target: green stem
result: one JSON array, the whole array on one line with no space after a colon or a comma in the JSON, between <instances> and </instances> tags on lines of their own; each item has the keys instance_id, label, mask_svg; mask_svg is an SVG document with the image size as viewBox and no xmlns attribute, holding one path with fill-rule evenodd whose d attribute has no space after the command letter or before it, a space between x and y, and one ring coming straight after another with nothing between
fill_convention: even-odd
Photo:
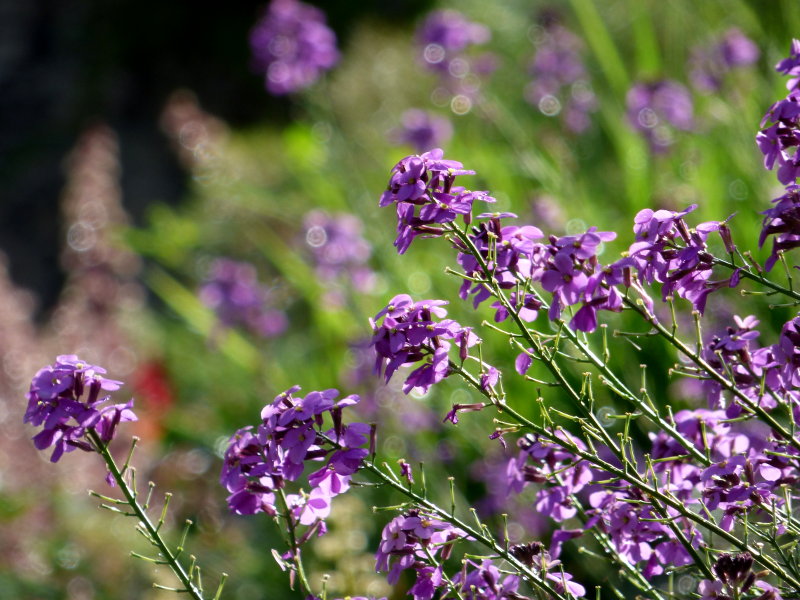
<instances>
[{"instance_id":1,"label":"green stem","mask_svg":"<svg viewBox=\"0 0 800 600\"><path fill-rule=\"evenodd\" d=\"M713 534L717 535L741 551L749 551L756 561L795 588L800 588L800 582L783 571L777 563L754 546L740 540L734 535L720 527L715 523L688 509L684 502L671 495L664 494L653 485L649 484L638 472L619 468L605 461L594 454L575 445L570 445L568 441L559 437L554 433L524 417L506 404L497 402L488 391L482 388L479 381L467 372L459 371L460 375L479 392L489 398L498 409L505 413L520 425L533 431L543 438L565 449L618 479L625 481L636 487L644 494L675 510L682 516L696 523Z\"/></svg>"},{"instance_id":2,"label":"green stem","mask_svg":"<svg viewBox=\"0 0 800 600\"><path fill-rule=\"evenodd\" d=\"M295 526L284 490L280 487L277 491L277 496L281 502L288 531L293 558L300 585L304 593L308 596L314 596L305 574L296 535Z\"/></svg>"},{"instance_id":3,"label":"green stem","mask_svg":"<svg viewBox=\"0 0 800 600\"><path fill-rule=\"evenodd\" d=\"M659 413L631 391L608 366L604 360L599 357L561 320L556 320L556 324L560 325L565 335L601 373L617 395L633 404L647 418L677 441L697 460L706 466L710 464L710 460L677 430L674 424L664 419ZM484 283L501 303L515 322L524 339L535 348L539 345L508 299L493 279ZM578 394L568 384L553 360L544 360L545 365L554 374L588 419L594 423L602 433L606 430L597 422L596 415L585 409ZM466 247L478 263L484 274L489 272L485 260L468 235L451 223L450 229ZM547 310L547 304L542 300L543 309ZM614 450L613 443L608 446Z\"/></svg>"},{"instance_id":4,"label":"green stem","mask_svg":"<svg viewBox=\"0 0 800 600\"><path fill-rule=\"evenodd\" d=\"M754 274L749 268L742 266L736 266L733 262L720 258L712 256L713 264L723 266L731 270L738 269L741 277L757 282L762 285L797 301L800 301L800 293L782 286L767 279L762 274Z\"/></svg>"},{"instance_id":5,"label":"green stem","mask_svg":"<svg viewBox=\"0 0 800 600\"><path fill-rule=\"evenodd\" d=\"M704 371L711 378L736 397L742 404L766 423L798 450L800 450L800 441L788 431L769 413L760 406L753 403L751 399L738 388L735 383L721 374L708 363L697 353L688 348L681 340L676 337L655 319L651 317L644 311L629 300L625 299L626 305L636 311L672 345Z\"/></svg>"},{"instance_id":6,"label":"green stem","mask_svg":"<svg viewBox=\"0 0 800 600\"><path fill-rule=\"evenodd\" d=\"M89 429L87 435L104 461L131 509L140 522L150 541L159 551L165 562L171 569L182 585L184 589L180 590L187 593L196 600L204 600L201 592L194 584L184 568L162 538L157 528L152 522L143 508L139 504L136 498L136 492L129 487L109 451L107 446L93 429Z\"/></svg>"},{"instance_id":7,"label":"green stem","mask_svg":"<svg viewBox=\"0 0 800 600\"><path fill-rule=\"evenodd\" d=\"M543 574L541 576L517 558L507 549L492 538L484 534L480 529L470 526L452 513L447 511L404 485L398 480L388 475L370 460L363 459L362 464L365 469L377 477L382 483L391 487L413 501L413 503L433 513L443 520L464 531L468 537L472 538L509 563L533 586L555 598L562 600L569 600L565 596L560 594L548 583ZM336 441L321 433L317 434L334 447L341 447Z\"/></svg>"}]
</instances>

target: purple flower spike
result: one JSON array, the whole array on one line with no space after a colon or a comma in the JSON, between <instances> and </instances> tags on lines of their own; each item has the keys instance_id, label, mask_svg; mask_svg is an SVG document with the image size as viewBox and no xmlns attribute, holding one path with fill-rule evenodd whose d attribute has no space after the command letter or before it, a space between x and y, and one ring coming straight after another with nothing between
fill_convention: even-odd
<instances>
[{"instance_id":1,"label":"purple flower spike","mask_svg":"<svg viewBox=\"0 0 800 600\"><path fill-rule=\"evenodd\" d=\"M453 543L460 539L470 539L464 531L436 518L428 513L414 509L396 517L386 525L382 531L380 544L376 556L376 571L389 571L388 581L391 585L397 581L402 571L411 568L416 569L418 591L427 598L432 597L434 591L442 584L441 574L432 573L432 568L426 565L427 557L426 550L435 556L440 553L443 559L449 554Z\"/></svg>"},{"instance_id":2,"label":"purple flower spike","mask_svg":"<svg viewBox=\"0 0 800 600\"><path fill-rule=\"evenodd\" d=\"M324 15L319 9L295 0L273 0L262 19L254 26L250 34L250 39L254 68L265 75L265 87L273 95L283 95L299 91L312 85L322 73L333 67L339 59L335 34L326 24Z\"/></svg>"},{"instance_id":3,"label":"purple flower spike","mask_svg":"<svg viewBox=\"0 0 800 600\"><path fill-rule=\"evenodd\" d=\"M358 396L348 396L336 402L339 392L334 389L310 392L304 398L294 395L301 389L297 385L280 394L261 411L262 422L257 428L247 427L239 430L230 438L219 482L229 492L228 507L235 514L276 513L276 491L299 479L305 471L306 463L313 462L316 470L307 477L312 490L307 494L289 494L290 516L296 524L308 527L299 542L309 539L313 534L322 535L326 530L324 520L330 513L332 498L349 490L351 477L358 471L368 451L364 446L369 443L371 427L363 423L344 424L342 414L345 409L358 403ZM329 430L325 422L333 423Z\"/></svg>"}]
</instances>

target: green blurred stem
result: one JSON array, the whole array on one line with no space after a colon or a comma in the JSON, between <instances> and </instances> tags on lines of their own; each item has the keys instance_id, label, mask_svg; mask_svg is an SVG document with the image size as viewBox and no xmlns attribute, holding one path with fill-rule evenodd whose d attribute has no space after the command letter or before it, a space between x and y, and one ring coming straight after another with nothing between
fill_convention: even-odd
<instances>
[{"instance_id":1,"label":"green blurred stem","mask_svg":"<svg viewBox=\"0 0 800 600\"><path fill-rule=\"evenodd\" d=\"M132 511L139 520L144 530L148 534L149 540L159 551L163 558L165 563L169 566L184 588L179 591L187 593L196 600L204 600L203 595L195 585L175 555L169 548L160 535L158 528L154 525L145 511L139 504L136 497L136 492L130 488L124 478L123 474L116 464L109 451L107 446L93 429L89 429L87 435L105 462L111 474L119 487Z\"/></svg>"}]
</instances>

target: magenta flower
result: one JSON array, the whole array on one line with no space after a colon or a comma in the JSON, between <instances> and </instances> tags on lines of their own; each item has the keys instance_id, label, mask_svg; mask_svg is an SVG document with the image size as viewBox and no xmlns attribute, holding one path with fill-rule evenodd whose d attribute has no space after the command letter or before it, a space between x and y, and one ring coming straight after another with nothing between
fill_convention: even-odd
<instances>
[{"instance_id":1,"label":"magenta flower","mask_svg":"<svg viewBox=\"0 0 800 600\"><path fill-rule=\"evenodd\" d=\"M474 171L464 169L461 163L443 158L443 151L437 148L419 155L409 156L400 161L393 169L387 190L383 193L379 204L383 207L395 204L398 218L396 246L398 253L403 254L416 236L441 236L445 231L438 225L453 222L460 213L468 224L471 220L472 203L476 200L495 202L484 192L469 191L459 186L454 186L455 178L461 175L473 175Z\"/></svg>"}]
</instances>

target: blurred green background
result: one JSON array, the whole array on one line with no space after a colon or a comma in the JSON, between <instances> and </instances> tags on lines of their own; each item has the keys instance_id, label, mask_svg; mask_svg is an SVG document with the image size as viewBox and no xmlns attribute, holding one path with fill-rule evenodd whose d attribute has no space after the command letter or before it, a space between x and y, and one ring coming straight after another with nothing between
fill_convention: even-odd
<instances>
[{"instance_id":1,"label":"blurred green background","mask_svg":"<svg viewBox=\"0 0 800 600\"><path fill-rule=\"evenodd\" d=\"M476 326L493 315L488 305L474 311L455 296L459 281L443 272L456 258L444 240L416 240L404 257L393 251L395 214L376 205L393 164L413 150L390 141L405 109L422 108L449 118L455 132L444 153L479 173L465 185L492 191L499 210L509 210L553 234L578 233L593 225L620 233L604 252L611 257L629 246L633 214L643 207L681 208L700 203L695 221L732 215L735 240L754 248L764 210L780 189L753 142L759 120L770 105L785 94L784 82L772 69L800 30L797 2L590 0L562 2L320 2L339 38L343 59L311 89L290 98L271 98L249 66L247 34L262 7L259 3L168 5L144 2L5 2L0 67L0 171L1 249L8 254L0 296L0 329L4 343L0 389L0 598L163 598L170 594L149 589L152 581L170 585L170 574L128 556L145 545L130 521L100 510L84 490L105 488L97 458L74 452L54 466L36 452L21 421L28 382L35 371L59 354L75 353L108 369L136 399L141 421L130 429L143 440L136 459L141 478L175 493L170 514L174 542L186 517L196 522L188 544L207 572L210 589L222 570L232 574L223 597L241 599L296 597L269 553L284 544L268 517L229 517L217 478L225 442L234 429L257 422L261 406L295 382L307 391L332 387L364 395L362 416L379 423L380 455L387 461L425 462L429 483L455 476L461 506L511 510L511 540L547 539L550 526L532 508L529 496L507 501L497 488L505 454L489 437L492 415L466 414L456 428L440 424L451 403L469 401L471 393L449 379L423 398L403 396L396 381L385 387L369 375L372 360L360 349L370 334L369 320L396 293L450 299L453 319ZM394 504L400 500L365 487L335 499L329 534L315 542L309 568L315 586L329 573L329 595L404 596L373 569L376 540L393 513L372 513L372 506ZM498 66L465 113L457 114L434 93L437 78L420 67L413 31L429 10L451 7L491 29L492 39L482 48L495 54ZM522 97L545 9L583 40L583 56L598 106L585 133L569 133L559 118L546 116ZM221 330L196 293L213 259L222 256L252 263L291 325L283 336L263 340L243 330ZM315 272L303 222L312 209L360 217L377 281L370 292L356 292L346 281L324 282ZM625 119L625 94L634 81L674 78L692 89L696 130L676 133L668 152L654 155ZM756 65L727 73L719 91L705 94L690 87L687 63L693 48L713 43L734 26L753 40L762 53ZM615 340L615 364L629 382L639 381L638 365L646 356L658 402L680 408L696 403L691 387L666 379L675 356L657 341L646 340L638 346ZM504 388L517 407L533 417L537 391L512 372L514 349L487 330L483 358L505 371ZM765 303L724 293L715 299L708 328L723 328L734 314L754 314L778 328L787 315ZM602 581L591 561L579 556L569 570L588 586ZM628 330L642 327L623 318L610 327ZM544 399L560 407L558 392L543 390ZM445 484L432 495L448 502Z\"/></svg>"}]
</instances>

